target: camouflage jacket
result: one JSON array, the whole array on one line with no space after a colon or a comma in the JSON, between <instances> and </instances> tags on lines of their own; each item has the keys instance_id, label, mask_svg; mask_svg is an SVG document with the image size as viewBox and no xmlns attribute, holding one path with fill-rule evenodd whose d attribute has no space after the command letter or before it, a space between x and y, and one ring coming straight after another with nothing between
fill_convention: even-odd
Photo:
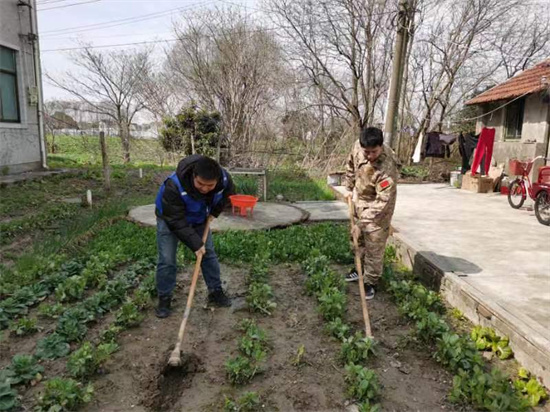
<instances>
[{"instance_id":1,"label":"camouflage jacket","mask_svg":"<svg viewBox=\"0 0 550 412\"><path fill-rule=\"evenodd\" d=\"M371 231L389 227L395 206L396 198L396 186L398 175L398 162L392 149L384 145L382 153L376 161L371 163L367 159L359 142L357 140L348 159L344 183L347 189L353 192L353 199L355 204L358 223L364 230Z\"/></svg>"}]
</instances>

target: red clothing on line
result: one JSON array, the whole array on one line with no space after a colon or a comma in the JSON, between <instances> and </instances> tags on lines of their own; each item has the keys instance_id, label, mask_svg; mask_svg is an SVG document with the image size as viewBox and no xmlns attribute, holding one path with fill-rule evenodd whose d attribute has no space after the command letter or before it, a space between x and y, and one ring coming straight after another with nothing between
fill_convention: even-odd
<instances>
[{"instance_id":1,"label":"red clothing on line","mask_svg":"<svg viewBox=\"0 0 550 412\"><path fill-rule=\"evenodd\" d=\"M472 175L475 174L484 156L485 156L484 167L485 165L485 173L481 170L482 174L487 175L491 164L492 155L495 135L495 128L483 128L480 135L479 140L477 144L473 161L471 168Z\"/></svg>"}]
</instances>

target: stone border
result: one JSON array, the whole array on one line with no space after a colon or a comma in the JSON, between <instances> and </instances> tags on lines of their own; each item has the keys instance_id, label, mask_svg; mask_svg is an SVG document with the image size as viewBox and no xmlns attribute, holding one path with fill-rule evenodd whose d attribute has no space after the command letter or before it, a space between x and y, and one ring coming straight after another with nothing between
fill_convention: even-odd
<instances>
[{"instance_id":1,"label":"stone border","mask_svg":"<svg viewBox=\"0 0 550 412\"><path fill-rule=\"evenodd\" d=\"M499 334L510 338L510 345L514 351L515 358L532 373L541 378L546 387L550 387L550 341L542 335L544 331L540 325L524 315L520 314L514 314L479 290L463 280L461 272L447 272L442 269L443 265L439 262L437 257L420 252L418 247L411 241L394 229L389 241L396 249L398 257L404 265L414 270L420 277L423 282L439 291L448 303L462 311L467 318L474 323L494 328Z\"/></svg>"}]
</instances>

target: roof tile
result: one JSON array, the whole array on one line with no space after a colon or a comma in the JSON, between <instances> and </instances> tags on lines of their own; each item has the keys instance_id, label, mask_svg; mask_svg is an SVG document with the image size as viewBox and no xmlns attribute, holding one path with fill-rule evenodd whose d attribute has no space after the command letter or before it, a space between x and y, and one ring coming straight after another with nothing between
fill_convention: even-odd
<instances>
[{"instance_id":1,"label":"roof tile","mask_svg":"<svg viewBox=\"0 0 550 412\"><path fill-rule=\"evenodd\" d=\"M502 83L484 92L465 103L467 105L486 103L501 100L512 99L523 95L537 92L542 90L550 85L550 58L533 67L524 71ZM547 78L546 86L542 81L543 76Z\"/></svg>"}]
</instances>

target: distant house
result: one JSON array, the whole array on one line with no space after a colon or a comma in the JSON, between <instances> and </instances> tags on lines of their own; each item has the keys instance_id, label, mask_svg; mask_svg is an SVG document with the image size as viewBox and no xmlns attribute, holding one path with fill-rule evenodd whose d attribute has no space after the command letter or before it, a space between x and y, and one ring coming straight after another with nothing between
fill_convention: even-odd
<instances>
[{"instance_id":1,"label":"distant house","mask_svg":"<svg viewBox=\"0 0 550 412\"><path fill-rule=\"evenodd\" d=\"M44 141L43 124L41 116L42 105L41 80L36 17L36 0L0 0L0 173L16 173L25 171L41 169L46 167L46 153Z\"/></svg>"},{"instance_id":2,"label":"distant house","mask_svg":"<svg viewBox=\"0 0 550 412\"><path fill-rule=\"evenodd\" d=\"M485 115L476 122L476 133L480 131L482 127L491 127L496 129L493 156L497 163L503 163L507 164L509 159L516 158L523 160L541 155L549 158L550 124L550 58L532 68L528 69L466 102L467 105L479 105Z\"/></svg>"}]
</instances>

